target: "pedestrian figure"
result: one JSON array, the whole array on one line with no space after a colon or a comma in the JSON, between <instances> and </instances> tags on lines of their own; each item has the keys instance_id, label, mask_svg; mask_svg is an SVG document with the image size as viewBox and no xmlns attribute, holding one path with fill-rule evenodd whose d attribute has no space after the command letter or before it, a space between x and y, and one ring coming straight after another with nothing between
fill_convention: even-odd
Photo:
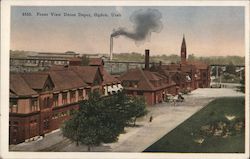
<instances>
[{"instance_id":1,"label":"pedestrian figure","mask_svg":"<svg viewBox=\"0 0 250 159\"><path fill-rule=\"evenodd\" d=\"M175 107L176 105L176 103L178 99L178 98L177 94L175 97L174 95L173 101Z\"/></svg>"},{"instance_id":2,"label":"pedestrian figure","mask_svg":"<svg viewBox=\"0 0 250 159\"><path fill-rule=\"evenodd\" d=\"M152 122L153 118L151 114L149 121L150 122Z\"/></svg>"}]
</instances>

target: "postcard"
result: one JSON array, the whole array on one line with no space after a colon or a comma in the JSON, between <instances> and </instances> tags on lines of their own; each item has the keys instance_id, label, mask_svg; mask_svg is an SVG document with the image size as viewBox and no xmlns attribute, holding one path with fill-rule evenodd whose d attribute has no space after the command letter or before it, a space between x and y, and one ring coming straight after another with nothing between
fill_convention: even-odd
<instances>
[{"instance_id":1,"label":"postcard","mask_svg":"<svg viewBox=\"0 0 250 159\"><path fill-rule=\"evenodd\" d=\"M2 2L1 9L1 149L1 158L219 158L249 158L249 2L244 1L88 1L21 1L8 0Z\"/></svg>"}]
</instances>

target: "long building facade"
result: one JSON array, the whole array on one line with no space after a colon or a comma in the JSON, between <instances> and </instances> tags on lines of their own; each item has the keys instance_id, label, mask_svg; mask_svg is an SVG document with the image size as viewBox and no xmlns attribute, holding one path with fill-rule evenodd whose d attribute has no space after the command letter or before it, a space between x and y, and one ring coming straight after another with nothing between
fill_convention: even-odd
<instances>
[{"instance_id":1,"label":"long building facade","mask_svg":"<svg viewBox=\"0 0 250 159\"><path fill-rule=\"evenodd\" d=\"M103 62L97 66L83 66L51 67L51 69L47 71L28 73L10 73L10 94L9 117L9 144L17 144L26 141L35 139L59 128L64 121L69 119L72 113L80 108L80 102L88 99L88 94L95 91L100 93L103 96L112 94L122 90L122 87L120 81L114 78L103 69Z\"/></svg>"}]
</instances>

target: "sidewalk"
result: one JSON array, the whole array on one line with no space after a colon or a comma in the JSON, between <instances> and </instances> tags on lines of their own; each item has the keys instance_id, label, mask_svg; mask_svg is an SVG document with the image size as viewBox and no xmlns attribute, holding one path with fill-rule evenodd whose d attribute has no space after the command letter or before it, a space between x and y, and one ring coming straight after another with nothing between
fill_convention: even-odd
<instances>
[{"instance_id":1,"label":"sidewalk","mask_svg":"<svg viewBox=\"0 0 250 159\"><path fill-rule=\"evenodd\" d=\"M154 117L150 124L148 115L143 121L137 123L139 124L143 124L143 126L139 128L135 128L138 130L131 130L125 134L120 135L118 142L110 144L111 151L116 152L141 152L158 140L166 134L172 130L187 119L206 105L212 100L212 98L200 99L194 103L200 103L196 105L191 104L194 102L191 98L187 97L184 99L190 101L183 103L179 103L175 106L167 106L162 105L158 106L158 110L151 110L150 114L152 113ZM129 134L131 135L126 135Z\"/></svg>"}]
</instances>

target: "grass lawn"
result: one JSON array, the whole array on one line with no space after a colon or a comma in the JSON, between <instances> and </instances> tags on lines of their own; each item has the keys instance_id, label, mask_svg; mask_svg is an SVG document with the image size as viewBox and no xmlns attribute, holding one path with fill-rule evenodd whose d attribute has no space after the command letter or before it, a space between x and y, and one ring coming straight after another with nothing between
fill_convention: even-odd
<instances>
[{"instance_id":1,"label":"grass lawn","mask_svg":"<svg viewBox=\"0 0 250 159\"><path fill-rule=\"evenodd\" d=\"M235 152L244 153L245 146L245 125L244 127L245 120L245 116L244 105L245 107L244 97L233 97L229 98L220 98L215 100L210 103L205 107L174 129L152 145L143 152L213 152L218 153Z\"/></svg>"}]
</instances>

